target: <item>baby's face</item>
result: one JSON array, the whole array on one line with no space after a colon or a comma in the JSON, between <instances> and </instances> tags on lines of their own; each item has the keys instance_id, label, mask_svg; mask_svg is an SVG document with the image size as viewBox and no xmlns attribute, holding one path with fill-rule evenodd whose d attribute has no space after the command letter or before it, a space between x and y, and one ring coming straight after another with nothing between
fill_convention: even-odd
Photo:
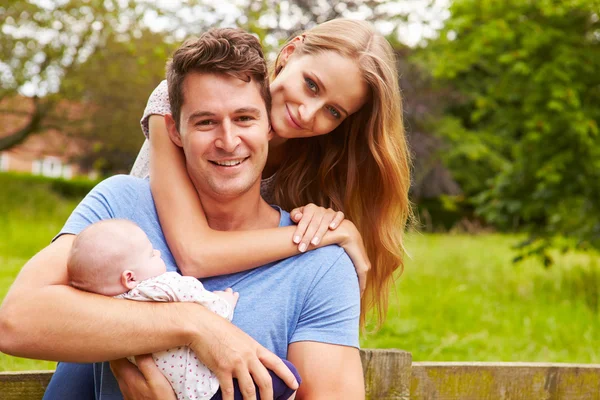
<instances>
[{"instance_id":1,"label":"baby's face","mask_svg":"<svg viewBox=\"0 0 600 400\"><path fill-rule=\"evenodd\" d=\"M148 260L147 268L144 269L141 274L148 275L148 278L141 278L142 280L157 276L167 272L166 265L164 261L161 257L160 251L152 248L152 253Z\"/></svg>"},{"instance_id":2,"label":"baby's face","mask_svg":"<svg viewBox=\"0 0 600 400\"><path fill-rule=\"evenodd\" d=\"M139 238L139 250L138 257L139 255L138 267L135 272L137 276L137 280L140 281L148 279L162 274L167 271L166 265L161 257L160 251L153 248L152 244L145 234L143 238Z\"/></svg>"}]
</instances>

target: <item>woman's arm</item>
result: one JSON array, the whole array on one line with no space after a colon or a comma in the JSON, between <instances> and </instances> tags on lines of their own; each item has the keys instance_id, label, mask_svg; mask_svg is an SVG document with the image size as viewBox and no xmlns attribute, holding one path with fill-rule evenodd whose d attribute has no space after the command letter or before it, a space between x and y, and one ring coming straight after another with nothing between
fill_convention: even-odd
<instances>
[{"instance_id":1,"label":"woman's arm","mask_svg":"<svg viewBox=\"0 0 600 400\"><path fill-rule=\"evenodd\" d=\"M172 142L166 130L166 125L162 116L154 115L149 119L150 142L150 185L162 228L170 248L182 274L201 278L237 272L253 268L300 253L298 246L292 238L301 234L297 227L293 226L247 231L217 231L209 227L197 193L188 175L182 150ZM355 228L349 221L343 221L343 214L331 211L327 219L320 216L309 221L304 228L311 236L315 233L323 235L317 243L313 242L301 249L304 251L332 244L339 244L347 251L355 265L361 282L361 289L365 284L369 262L360 237ZM297 212L313 215L314 206L295 210ZM323 226L334 230L321 229Z\"/></svg>"},{"instance_id":2,"label":"woman's arm","mask_svg":"<svg viewBox=\"0 0 600 400\"><path fill-rule=\"evenodd\" d=\"M185 158L181 149L174 144L169 137L163 117L154 115L149 120L150 136L150 183L161 225L169 246L182 273L199 278L243 271L300 253L292 239L296 228L293 226L261 230L245 231L217 231L209 227L197 193L188 175L185 165Z\"/></svg>"}]
</instances>

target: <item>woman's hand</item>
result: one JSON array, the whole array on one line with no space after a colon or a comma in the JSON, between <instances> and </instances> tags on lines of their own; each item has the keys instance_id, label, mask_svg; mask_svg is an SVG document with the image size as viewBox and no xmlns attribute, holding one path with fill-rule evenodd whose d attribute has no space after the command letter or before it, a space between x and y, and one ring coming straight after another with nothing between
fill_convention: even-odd
<instances>
[{"instance_id":1,"label":"woman's hand","mask_svg":"<svg viewBox=\"0 0 600 400\"><path fill-rule=\"evenodd\" d=\"M351 259L355 267L358 276L361 296L366 288L368 271L370 270L371 266L360 232L352 222L348 220L343 220L336 231L328 234L333 242L343 248Z\"/></svg>"},{"instance_id":2,"label":"woman's hand","mask_svg":"<svg viewBox=\"0 0 600 400\"><path fill-rule=\"evenodd\" d=\"M293 236L293 242L298 245L298 250L303 253L308 249L309 245L317 246L321 241L328 230L334 230L341 224L344 219L344 214L340 211L335 211L330 208L327 209L311 203L306 206L295 208L290 214L293 221L297 224L297 228Z\"/></svg>"}]
</instances>

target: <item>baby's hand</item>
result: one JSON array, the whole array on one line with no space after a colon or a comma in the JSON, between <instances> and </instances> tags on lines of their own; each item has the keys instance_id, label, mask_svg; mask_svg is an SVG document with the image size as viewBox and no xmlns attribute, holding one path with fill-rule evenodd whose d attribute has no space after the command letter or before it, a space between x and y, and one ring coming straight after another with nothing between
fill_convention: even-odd
<instances>
[{"instance_id":1,"label":"baby's hand","mask_svg":"<svg viewBox=\"0 0 600 400\"><path fill-rule=\"evenodd\" d=\"M232 309L234 309L236 305L239 298L239 293L237 292L232 292L234 291L230 288L229 288L224 291L215 291L214 293L221 297L231 305Z\"/></svg>"}]
</instances>

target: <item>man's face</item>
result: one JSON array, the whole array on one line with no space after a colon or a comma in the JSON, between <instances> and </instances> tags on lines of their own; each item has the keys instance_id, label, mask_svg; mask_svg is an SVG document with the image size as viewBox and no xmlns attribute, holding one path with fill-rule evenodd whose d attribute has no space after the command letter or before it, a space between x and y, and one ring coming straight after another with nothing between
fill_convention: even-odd
<instances>
[{"instance_id":1,"label":"man's face","mask_svg":"<svg viewBox=\"0 0 600 400\"><path fill-rule=\"evenodd\" d=\"M255 82L245 82L235 77L219 74L191 73L184 80L184 99L180 116L180 136L190 176L200 194L219 199L235 198L245 193L255 185L259 185L262 171L266 162L270 128L265 103Z\"/></svg>"}]
</instances>

